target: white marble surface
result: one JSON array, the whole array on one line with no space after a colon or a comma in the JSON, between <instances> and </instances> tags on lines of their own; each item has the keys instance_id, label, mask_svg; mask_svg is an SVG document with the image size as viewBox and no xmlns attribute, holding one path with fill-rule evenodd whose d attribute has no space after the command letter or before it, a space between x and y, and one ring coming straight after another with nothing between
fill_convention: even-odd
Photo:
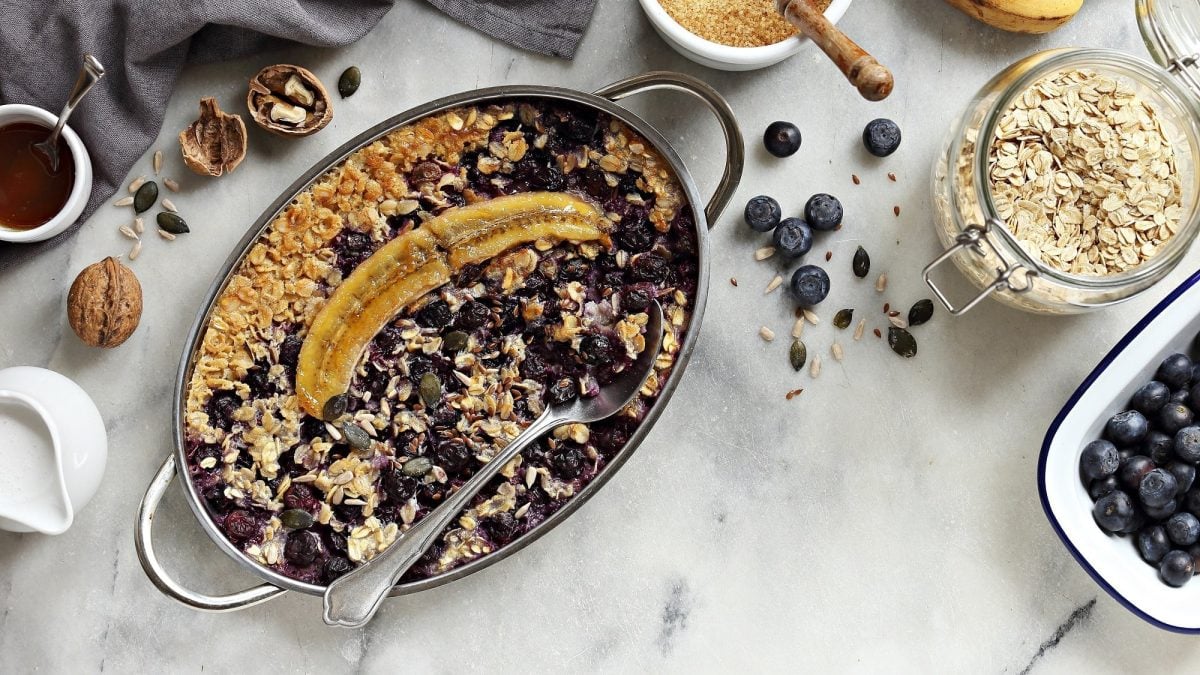
<instances>
[{"instance_id":1,"label":"white marble surface","mask_svg":"<svg viewBox=\"0 0 1200 675\"><path fill-rule=\"evenodd\" d=\"M631 0L604 0L574 63L514 51L447 20L422 2L404 1L361 43L341 51L301 49L187 71L172 102L158 146L168 149L167 171L185 184L176 200L194 231L170 245L152 236L134 267L146 290L144 323L127 345L108 353L85 348L65 325L65 287L82 266L128 249L116 229L128 211L103 206L76 239L0 275L0 365L43 364L76 379L96 399L110 428L110 464L102 489L68 533L57 537L0 533L0 672L245 671L248 667L321 672L606 670L610 671L762 669L964 671L1131 671L1153 663L1163 673L1200 668L1200 642L1147 626L1108 597L1074 562L1046 523L1037 499L1034 466L1045 428L1074 387L1124 330L1197 264L1195 252L1169 280L1122 308L1078 318L1037 318L988 303L958 321L943 314L918 331L921 354L903 362L872 337L847 345L844 364L828 359L833 309L849 305L875 317L884 300L902 307L925 295L918 270L937 253L930 212L929 169L948 125L984 80L1020 56L1056 45L1105 45L1143 54L1130 2L1091 0L1070 27L1042 39L994 33L934 0L859 0L842 25L895 69L899 87L885 104L865 104L813 49L770 71L726 75L692 65L665 48ZM750 144L747 170L734 207L715 228L712 294L699 348L673 403L636 455L604 491L564 525L515 557L452 586L389 602L369 628L354 632L324 627L315 598L291 596L233 615L199 615L161 596L144 577L133 550L132 522L145 485L170 449L170 397L183 340L205 289L246 226L303 170L349 137L395 112L442 95L481 86L534 82L588 89L654 67L699 74L725 94L741 117ZM211 181L185 174L173 141L203 95L216 95L227 109L241 110L246 77L277 60L305 64L331 85L346 65L361 65L365 84L321 134L302 141L278 140L252 128L250 157L233 176ZM750 259L759 242L739 221L740 204L760 191L776 195L792 213L816 190L838 193L847 205L847 227L816 246L833 251L834 292L806 341L827 363L817 382L786 367L786 341L764 344L755 334L762 323L786 335L791 307L783 295L762 296L775 267ZM256 583L207 541L174 487L159 517L157 545L168 566L198 589L227 592ZM665 130L707 191L722 167L714 122L681 99L669 97L635 104ZM897 118L906 135L900 152L882 163L865 156L858 138L864 123L877 115ZM777 117L796 120L806 136L801 154L785 162L766 157L756 138ZM882 297L849 275L850 253L862 242L892 282ZM794 386L806 389L796 401L783 400Z\"/></svg>"}]
</instances>

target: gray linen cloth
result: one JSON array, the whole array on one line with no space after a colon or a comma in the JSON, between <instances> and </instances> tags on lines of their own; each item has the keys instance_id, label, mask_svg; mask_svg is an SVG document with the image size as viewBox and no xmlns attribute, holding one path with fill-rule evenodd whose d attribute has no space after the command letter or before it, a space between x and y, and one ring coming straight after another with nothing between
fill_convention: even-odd
<instances>
[{"instance_id":1,"label":"gray linen cloth","mask_svg":"<svg viewBox=\"0 0 1200 675\"><path fill-rule=\"evenodd\" d=\"M185 2L146 0L0 0L0 103L29 103L56 112L61 108L86 53L93 53L106 68L106 74L77 108L70 122L91 152L94 174L92 194L80 222L114 194L122 179L158 134L172 89L185 63L202 63L236 58L297 42L322 48L348 45L365 35L390 9L394 0L192 0ZM594 9L595 0L428 0L451 16L498 38L532 51L566 57L572 56ZM71 237L74 227L48 242L34 245L0 244L0 271L39 249Z\"/></svg>"}]
</instances>

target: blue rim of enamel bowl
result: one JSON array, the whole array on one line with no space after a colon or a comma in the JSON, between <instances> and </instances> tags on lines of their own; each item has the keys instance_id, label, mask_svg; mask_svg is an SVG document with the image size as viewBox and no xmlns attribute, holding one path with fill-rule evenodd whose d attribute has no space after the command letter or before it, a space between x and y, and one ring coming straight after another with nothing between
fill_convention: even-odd
<instances>
[{"instance_id":1,"label":"blue rim of enamel bowl","mask_svg":"<svg viewBox=\"0 0 1200 675\"><path fill-rule=\"evenodd\" d=\"M1082 396L1094 382L1145 328L1151 324L1161 313L1200 280L1199 270L1173 290L1137 323L1101 360L1070 397L1050 426L1044 439L1038 463L1038 484L1039 496L1044 513L1055 532L1076 561L1092 578L1102 588L1119 603L1143 620L1159 628L1178 633L1194 635L1200 634L1200 628L1186 628L1165 623L1150 615L1120 593L1096 570L1074 544L1062 527L1048 501L1046 483L1046 464L1051 444L1065 418L1074 408Z\"/></svg>"}]
</instances>

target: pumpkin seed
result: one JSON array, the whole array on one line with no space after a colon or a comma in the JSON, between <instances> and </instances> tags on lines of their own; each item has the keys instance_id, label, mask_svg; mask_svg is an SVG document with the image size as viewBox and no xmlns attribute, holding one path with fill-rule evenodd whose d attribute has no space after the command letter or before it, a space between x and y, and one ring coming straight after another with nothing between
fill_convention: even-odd
<instances>
[{"instance_id":1,"label":"pumpkin seed","mask_svg":"<svg viewBox=\"0 0 1200 675\"><path fill-rule=\"evenodd\" d=\"M870 256L862 246L859 246L853 256L852 265L853 272L857 278L864 278L869 274L871 265Z\"/></svg>"},{"instance_id":2,"label":"pumpkin seed","mask_svg":"<svg viewBox=\"0 0 1200 675\"><path fill-rule=\"evenodd\" d=\"M311 527L314 523L314 517L306 510L296 508L283 511L279 517L282 524L287 528L297 530L302 530Z\"/></svg>"},{"instance_id":3,"label":"pumpkin seed","mask_svg":"<svg viewBox=\"0 0 1200 675\"><path fill-rule=\"evenodd\" d=\"M355 66L351 66L344 71L341 75L338 82L338 89L339 93L342 98L347 98L353 95L358 89L361 83L361 72L359 68Z\"/></svg>"},{"instance_id":4,"label":"pumpkin seed","mask_svg":"<svg viewBox=\"0 0 1200 675\"><path fill-rule=\"evenodd\" d=\"M852 321L854 310L850 308L846 308L838 311L835 315L833 321L834 326L840 329L846 329Z\"/></svg>"},{"instance_id":5,"label":"pumpkin seed","mask_svg":"<svg viewBox=\"0 0 1200 675\"><path fill-rule=\"evenodd\" d=\"M158 186L156 182L152 181L145 181L137 190L135 194L133 203L136 213L141 213L146 211L153 207L158 198Z\"/></svg>"},{"instance_id":6,"label":"pumpkin seed","mask_svg":"<svg viewBox=\"0 0 1200 675\"><path fill-rule=\"evenodd\" d=\"M163 230L172 234L182 234L191 232L185 220L177 214L167 211L157 213L156 220L159 227Z\"/></svg>"},{"instance_id":7,"label":"pumpkin seed","mask_svg":"<svg viewBox=\"0 0 1200 675\"><path fill-rule=\"evenodd\" d=\"M915 326L923 324L929 321L932 317L934 310L934 305L930 299L922 299L915 303L910 310L908 316L908 322L910 326Z\"/></svg>"},{"instance_id":8,"label":"pumpkin seed","mask_svg":"<svg viewBox=\"0 0 1200 675\"><path fill-rule=\"evenodd\" d=\"M340 429L347 443L353 448L361 450L369 448L371 444L371 438L364 429L353 421L344 425Z\"/></svg>"},{"instance_id":9,"label":"pumpkin seed","mask_svg":"<svg viewBox=\"0 0 1200 675\"><path fill-rule=\"evenodd\" d=\"M421 399L427 407L432 407L437 404L441 397L441 390L442 384L437 376L433 373L425 373L421 378L419 383L418 392Z\"/></svg>"},{"instance_id":10,"label":"pumpkin seed","mask_svg":"<svg viewBox=\"0 0 1200 675\"><path fill-rule=\"evenodd\" d=\"M401 472L405 475L411 477L421 477L428 473L432 468L432 463L427 457L414 457L402 465Z\"/></svg>"},{"instance_id":11,"label":"pumpkin seed","mask_svg":"<svg viewBox=\"0 0 1200 675\"><path fill-rule=\"evenodd\" d=\"M888 342L893 351L906 358L913 358L917 353L917 345L914 337L906 329L893 326L888 329Z\"/></svg>"},{"instance_id":12,"label":"pumpkin seed","mask_svg":"<svg viewBox=\"0 0 1200 675\"><path fill-rule=\"evenodd\" d=\"M793 342L789 351L789 359L794 370L798 372L802 370L807 360L807 351L803 342L796 338Z\"/></svg>"},{"instance_id":13,"label":"pumpkin seed","mask_svg":"<svg viewBox=\"0 0 1200 675\"><path fill-rule=\"evenodd\" d=\"M462 331L452 331L444 336L443 341L444 347L452 351L461 351L467 347L469 339L468 335Z\"/></svg>"},{"instance_id":14,"label":"pumpkin seed","mask_svg":"<svg viewBox=\"0 0 1200 675\"><path fill-rule=\"evenodd\" d=\"M322 409L322 418L326 421L332 421L337 419L346 413L348 406L348 395L343 393L333 396L326 401Z\"/></svg>"}]
</instances>

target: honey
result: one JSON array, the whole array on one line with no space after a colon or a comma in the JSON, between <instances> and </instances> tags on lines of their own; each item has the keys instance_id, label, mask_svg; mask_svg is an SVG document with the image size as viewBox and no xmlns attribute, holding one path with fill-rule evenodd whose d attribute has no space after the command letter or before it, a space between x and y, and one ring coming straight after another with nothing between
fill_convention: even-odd
<instances>
[{"instance_id":1,"label":"honey","mask_svg":"<svg viewBox=\"0 0 1200 675\"><path fill-rule=\"evenodd\" d=\"M51 129L32 122L15 122L0 127L0 228L15 230L29 230L43 225L59 213L67 202L75 180L75 169L73 157L65 141L59 137L59 165L57 171L50 171L49 160L33 147L48 137Z\"/></svg>"}]
</instances>

